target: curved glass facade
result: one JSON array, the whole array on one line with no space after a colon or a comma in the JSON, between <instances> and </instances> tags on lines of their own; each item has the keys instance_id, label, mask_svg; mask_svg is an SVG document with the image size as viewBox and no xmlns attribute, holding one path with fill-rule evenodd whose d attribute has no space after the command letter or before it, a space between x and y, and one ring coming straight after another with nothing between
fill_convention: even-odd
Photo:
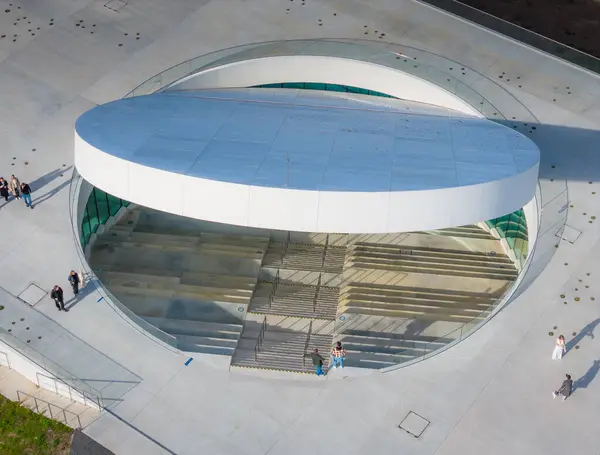
<instances>
[{"instance_id":1,"label":"curved glass facade","mask_svg":"<svg viewBox=\"0 0 600 455\"><path fill-rule=\"evenodd\" d=\"M397 98L387 94L372 90L350 86L335 84L316 83L304 82L293 82L289 83L279 83L259 85L251 88L275 88L298 89L326 91L349 93L353 93L374 96L397 99Z\"/></svg>"},{"instance_id":2,"label":"curved glass facade","mask_svg":"<svg viewBox=\"0 0 600 455\"><path fill-rule=\"evenodd\" d=\"M95 187L90 194L85 210L81 226L81 243L83 248L87 245L92 234L96 232L99 226L106 223L110 216L115 216L121 207L127 207L130 203L115 197Z\"/></svg>"}]
</instances>

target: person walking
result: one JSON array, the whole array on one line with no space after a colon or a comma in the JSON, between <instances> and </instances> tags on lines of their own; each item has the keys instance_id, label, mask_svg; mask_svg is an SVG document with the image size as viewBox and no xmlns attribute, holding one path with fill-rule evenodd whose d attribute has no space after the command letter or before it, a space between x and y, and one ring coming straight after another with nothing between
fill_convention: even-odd
<instances>
[{"instance_id":1,"label":"person walking","mask_svg":"<svg viewBox=\"0 0 600 455\"><path fill-rule=\"evenodd\" d=\"M18 178L16 178L14 174L12 174L9 181L9 189L15 198L16 199L20 199L20 182Z\"/></svg>"},{"instance_id":2,"label":"person walking","mask_svg":"<svg viewBox=\"0 0 600 455\"><path fill-rule=\"evenodd\" d=\"M342 345L340 341L338 341L335 346L332 350L331 354L332 364L333 368L337 368L338 365L343 369L344 365L344 361L346 354L346 352Z\"/></svg>"},{"instance_id":3,"label":"person walking","mask_svg":"<svg viewBox=\"0 0 600 455\"><path fill-rule=\"evenodd\" d=\"M571 375L567 374L566 373L566 378L559 389L553 392L553 398L555 398L560 395L563 397L563 401L567 399L570 396L572 392L573 382L571 378Z\"/></svg>"},{"instance_id":4,"label":"person walking","mask_svg":"<svg viewBox=\"0 0 600 455\"><path fill-rule=\"evenodd\" d=\"M23 198L27 207L33 209L33 207L31 197L31 190L30 186L26 183L21 183L20 187Z\"/></svg>"},{"instance_id":5,"label":"person walking","mask_svg":"<svg viewBox=\"0 0 600 455\"><path fill-rule=\"evenodd\" d=\"M320 355L318 349L315 348L313 352L303 355L306 357L310 357L312 360L313 364L316 368L316 375L319 376L324 375L323 369L324 357Z\"/></svg>"},{"instance_id":6,"label":"person walking","mask_svg":"<svg viewBox=\"0 0 600 455\"><path fill-rule=\"evenodd\" d=\"M562 357L566 352L566 346L565 339L563 335L559 335L557 339L556 340L555 347L552 354L552 360L560 360Z\"/></svg>"},{"instance_id":7,"label":"person walking","mask_svg":"<svg viewBox=\"0 0 600 455\"><path fill-rule=\"evenodd\" d=\"M68 277L68 280L71 285L73 292L74 295L77 295L79 290L80 279L78 274L73 270L71 270Z\"/></svg>"},{"instance_id":8,"label":"person walking","mask_svg":"<svg viewBox=\"0 0 600 455\"><path fill-rule=\"evenodd\" d=\"M9 189L8 182L2 177L0 177L0 196L5 198L5 202L6 200L8 202L9 193Z\"/></svg>"},{"instance_id":9,"label":"person walking","mask_svg":"<svg viewBox=\"0 0 600 455\"><path fill-rule=\"evenodd\" d=\"M59 311L64 310L64 311L68 311L65 307L64 305L63 290L57 285L56 284L51 292L51 297L54 301L56 306Z\"/></svg>"}]
</instances>

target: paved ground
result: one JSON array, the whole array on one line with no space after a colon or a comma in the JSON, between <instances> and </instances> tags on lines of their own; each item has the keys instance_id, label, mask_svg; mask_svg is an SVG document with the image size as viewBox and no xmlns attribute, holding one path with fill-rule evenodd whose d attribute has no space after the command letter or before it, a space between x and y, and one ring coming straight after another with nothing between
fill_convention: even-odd
<instances>
[{"instance_id":1,"label":"paved ground","mask_svg":"<svg viewBox=\"0 0 600 455\"><path fill-rule=\"evenodd\" d=\"M426 454L447 455L524 453L528 454L597 453L600 437L596 429L600 415L599 342L593 335L600 318L597 278L600 273L599 221L591 218L600 212L600 157L597 147L600 124L600 81L597 77L413 1L306 0L132 1L117 13L104 7L106 0L51 0L20 3L10 0L0 10L0 69L0 171L34 183L36 209L28 210L18 201L1 206L0 284L9 294L20 295L32 281L47 291L57 281L65 287L68 270L80 267L72 236L68 207L74 119L92 106L120 97L145 79L185 59L233 45L273 39L331 37L383 40L429 50L465 65L465 74L455 74L476 89L490 96L513 94L531 111L514 111L511 104L496 106L512 120L537 126L532 136L542 149L540 192L543 207L539 241L520 296L486 326L459 345L427 361L386 374L364 374L337 370L326 380L230 371L211 359L197 357L186 367L187 359L160 346L137 331L92 292L73 302L70 313L59 313L47 297L34 306L80 339L79 350L61 360L71 371L90 353L100 349L110 369L134 377L114 406L85 431L116 454L264 454L329 453ZM432 422L417 440L397 426L412 411ZM575 394L565 402L553 401L550 393L568 371L576 380ZM555 337L548 333L564 333L572 349L560 363L549 360ZM444 59L432 59L431 63L452 72ZM103 379L119 379L107 370ZM557 233L576 241L559 241ZM505 92L482 75L497 81Z\"/></svg>"}]
</instances>

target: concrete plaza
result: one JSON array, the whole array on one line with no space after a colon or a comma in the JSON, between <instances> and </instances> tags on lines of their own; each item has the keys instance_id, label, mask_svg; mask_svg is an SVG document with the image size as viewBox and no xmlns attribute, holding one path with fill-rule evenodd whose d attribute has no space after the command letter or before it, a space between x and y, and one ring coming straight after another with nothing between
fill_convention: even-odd
<instances>
[{"instance_id":1,"label":"concrete plaza","mask_svg":"<svg viewBox=\"0 0 600 455\"><path fill-rule=\"evenodd\" d=\"M99 419L84 430L116 454L296 454L305 453L462 455L598 453L600 434L595 430L600 416L600 342L594 337L600 318L598 283L600 268L600 151L600 77L415 1L301 0L127 1L54 0L26 2L2 0L0 11L0 176L14 174L32 186L35 210L26 209L22 201L0 202L0 279L1 327L6 329L23 318L32 324L13 333L24 343L27 332L37 335L30 346L112 400ZM333 371L326 379L231 370L219 359L197 356L186 366L189 357L168 349L141 333L87 286L80 298L67 302L69 313L58 313L46 293L58 282L68 292L66 278L70 269L84 269L75 245L69 210L69 187L73 164L73 129L76 118L95 105L119 98L152 76L186 59L235 45L270 40L331 37L379 40L423 49L459 63L445 69L477 91L496 90L495 99L515 97L527 108L517 113L508 104L495 106L528 133L541 149L540 183L541 213L539 233L530 267L515 300L467 340L425 361L385 373L346 369ZM575 379L575 393L565 402L552 399L551 393L567 372ZM42 299L31 309L16 299L33 283L42 290ZM570 352L558 363L549 359L558 333L566 336ZM412 412L430 422L418 439L398 427L408 415L415 432L422 422Z\"/></svg>"}]
</instances>

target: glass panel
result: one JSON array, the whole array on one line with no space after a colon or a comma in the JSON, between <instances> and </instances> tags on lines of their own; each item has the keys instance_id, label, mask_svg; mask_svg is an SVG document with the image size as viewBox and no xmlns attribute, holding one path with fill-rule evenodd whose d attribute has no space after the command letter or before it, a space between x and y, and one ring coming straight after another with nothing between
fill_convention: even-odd
<instances>
[{"instance_id":1,"label":"glass panel","mask_svg":"<svg viewBox=\"0 0 600 455\"><path fill-rule=\"evenodd\" d=\"M82 221L82 230L81 228L82 242L83 246L87 245L88 242L91 235L91 230L87 208L86 208L84 217Z\"/></svg>"},{"instance_id":2,"label":"glass panel","mask_svg":"<svg viewBox=\"0 0 600 455\"><path fill-rule=\"evenodd\" d=\"M107 196L109 207L109 212L110 216L115 216L118 211L121 207L121 200L109 194L105 195Z\"/></svg>"},{"instance_id":3,"label":"glass panel","mask_svg":"<svg viewBox=\"0 0 600 455\"><path fill-rule=\"evenodd\" d=\"M285 83L281 84L282 88L299 89L304 89L304 83L298 82L287 82L289 83Z\"/></svg>"},{"instance_id":4,"label":"glass panel","mask_svg":"<svg viewBox=\"0 0 600 455\"><path fill-rule=\"evenodd\" d=\"M109 217L109 208L106 193L100 190L95 189L98 212L99 224L105 224Z\"/></svg>"},{"instance_id":5,"label":"glass panel","mask_svg":"<svg viewBox=\"0 0 600 455\"><path fill-rule=\"evenodd\" d=\"M94 233L96 232L99 225L98 212L96 202L96 197L95 190L93 190L90 195L90 197L88 201L87 208L89 216L91 232Z\"/></svg>"},{"instance_id":6,"label":"glass panel","mask_svg":"<svg viewBox=\"0 0 600 455\"><path fill-rule=\"evenodd\" d=\"M316 83L308 82L304 84L304 88L310 90L315 90L326 91L326 84L320 83Z\"/></svg>"},{"instance_id":7,"label":"glass panel","mask_svg":"<svg viewBox=\"0 0 600 455\"><path fill-rule=\"evenodd\" d=\"M342 92L347 92L347 90L345 86L336 84L326 84L326 89L327 91Z\"/></svg>"}]
</instances>

